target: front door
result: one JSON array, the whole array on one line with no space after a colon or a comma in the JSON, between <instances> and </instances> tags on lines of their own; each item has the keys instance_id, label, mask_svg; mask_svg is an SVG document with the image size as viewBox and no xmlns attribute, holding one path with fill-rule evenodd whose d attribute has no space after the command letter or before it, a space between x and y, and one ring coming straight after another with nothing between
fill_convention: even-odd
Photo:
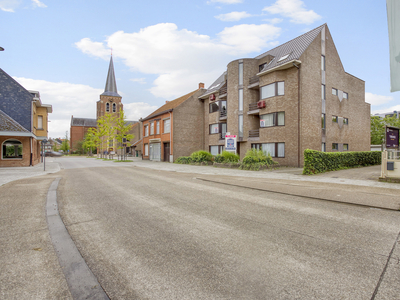
<instances>
[{"instance_id":1,"label":"front door","mask_svg":"<svg viewBox=\"0 0 400 300\"><path fill-rule=\"evenodd\" d=\"M170 159L170 143L164 143L164 160L165 162L169 162L170 161L169 157Z\"/></svg>"}]
</instances>

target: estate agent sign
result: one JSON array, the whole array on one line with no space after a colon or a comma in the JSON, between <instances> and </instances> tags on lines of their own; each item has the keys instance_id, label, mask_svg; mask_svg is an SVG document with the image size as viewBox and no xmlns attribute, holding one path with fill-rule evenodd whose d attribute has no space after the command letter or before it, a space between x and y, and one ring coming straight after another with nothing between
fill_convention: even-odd
<instances>
[{"instance_id":1,"label":"estate agent sign","mask_svg":"<svg viewBox=\"0 0 400 300\"><path fill-rule=\"evenodd\" d=\"M399 128L386 126L386 148L399 148Z\"/></svg>"},{"instance_id":2,"label":"estate agent sign","mask_svg":"<svg viewBox=\"0 0 400 300\"><path fill-rule=\"evenodd\" d=\"M237 142L237 136L235 135L231 135L228 133L226 133L225 138L225 150L228 151L235 152L236 155L237 146L236 148Z\"/></svg>"}]
</instances>

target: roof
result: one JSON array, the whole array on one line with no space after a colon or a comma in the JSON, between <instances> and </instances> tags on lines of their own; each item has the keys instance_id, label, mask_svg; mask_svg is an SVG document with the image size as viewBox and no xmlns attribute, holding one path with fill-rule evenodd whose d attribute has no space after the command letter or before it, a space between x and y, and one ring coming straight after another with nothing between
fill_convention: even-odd
<instances>
[{"instance_id":1,"label":"roof","mask_svg":"<svg viewBox=\"0 0 400 300\"><path fill-rule=\"evenodd\" d=\"M16 121L1 110L0 111L0 131L17 132L18 132L31 133Z\"/></svg>"},{"instance_id":2,"label":"roof","mask_svg":"<svg viewBox=\"0 0 400 300\"><path fill-rule=\"evenodd\" d=\"M198 90L198 89L189 93L174 100L170 101L169 101L165 104L149 115L145 118L142 119L142 121L144 121L151 118L161 114L162 113L167 112L177 107L190 97L195 94Z\"/></svg>"},{"instance_id":3,"label":"roof","mask_svg":"<svg viewBox=\"0 0 400 300\"><path fill-rule=\"evenodd\" d=\"M108 73L106 83L105 89L103 93L100 95L109 96L114 96L121 97L118 93L116 83L114 69L112 56L111 56Z\"/></svg>"},{"instance_id":4,"label":"roof","mask_svg":"<svg viewBox=\"0 0 400 300\"><path fill-rule=\"evenodd\" d=\"M72 117L71 120L71 126L80 126L93 127L97 127L97 121L96 119L86 118L76 118Z\"/></svg>"},{"instance_id":5,"label":"roof","mask_svg":"<svg viewBox=\"0 0 400 300\"><path fill-rule=\"evenodd\" d=\"M301 56L308 47L326 25L326 23L306 33L291 40L254 58L256 59L260 59L268 55L275 57L269 64L267 64L261 72L263 72L281 65L293 60L299 60ZM288 54L288 56L280 61L279 60Z\"/></svg>"},{"instance_id":6,"label":"roof","mask_svg":"<svg viewBox=\"0 0 400 300\"><path fill-rule=\"evenodd\" d=\"M226 71L216 80L215 80L201 97L204 96L205 96L219 90L222 86L223 87L226 82L226 76L227 72Z\"/></svg>"}]
</instances>

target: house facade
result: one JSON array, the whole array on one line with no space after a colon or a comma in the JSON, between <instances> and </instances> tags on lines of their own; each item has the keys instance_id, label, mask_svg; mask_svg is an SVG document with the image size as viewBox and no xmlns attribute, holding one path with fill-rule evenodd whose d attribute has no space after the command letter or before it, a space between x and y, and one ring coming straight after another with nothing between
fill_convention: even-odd
<instances>
[{"instance_id":1,"label":"house facade","mask_svg":"<svg viewBox=\"0 0 400 300\"><path fill-rule=\"evenodd\" d=\"M198 89L174 100L170 101L146 117L140 120L142 124L142 158L148 160L172 162L177 158L181 156L188 156L193 152L202 149L203 145L203 134L202 129L204 125L203 120L203 112L204 106L198 101L198 97L205 91L203 83L200 83Z\"/></svg>"},{"instance_id":2,"label":"house facade","mask_svg":"<svg viewBox=\"0 0 400 300\"><path fill-rule=\"evenodd\" d=\"M43 104L38 91L28 91L23 87L4 71L0 68L0 142L1 146L0 167L12 167L33 166L40 162L41 158L41 142L47 139L48 131L48 113L52 113L52 106L47 104Z\"/></svg>"},{"instance_id":3,"label":"house facade","mask_svg":"<svg viewBox=\"0 0 400 300\"><path fill-rule=\"evenodd\" d=\"M228 64L227 69L198 99L203 103L204 135L204 149L215 155L222 152L224 148L226 131L238 136L237 151L242 159L248 150L254 148L270 153L273 158L282 165L299 167L303 165L303 153L306 148L322 151L369 151L370 135L370 105L365 102L365 81L345 72L328 27L325 24L313 30L254 58L234 60Z\"/></svg>"}]
</instances>

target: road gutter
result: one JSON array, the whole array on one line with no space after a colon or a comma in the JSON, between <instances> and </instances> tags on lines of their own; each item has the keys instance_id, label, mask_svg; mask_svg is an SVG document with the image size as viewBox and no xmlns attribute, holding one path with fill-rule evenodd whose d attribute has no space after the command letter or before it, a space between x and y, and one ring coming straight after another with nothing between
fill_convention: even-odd
<instances>
[{"instance_id":1,"label":"road gutter","mask_svg":"<svg viewBox=\"0 0 400 300\"><path fill-rule=\"evenodd\" d=\"M71 294L74 299L100 299L109 300L109 298L87 265L77 248L67 230L59 214L57 202L57 188L61 178L56 178L52 183L48 191L46 207L46 217L52 243L58 258L60 265L65 277Z\"/></svg>"}]
</instances>

